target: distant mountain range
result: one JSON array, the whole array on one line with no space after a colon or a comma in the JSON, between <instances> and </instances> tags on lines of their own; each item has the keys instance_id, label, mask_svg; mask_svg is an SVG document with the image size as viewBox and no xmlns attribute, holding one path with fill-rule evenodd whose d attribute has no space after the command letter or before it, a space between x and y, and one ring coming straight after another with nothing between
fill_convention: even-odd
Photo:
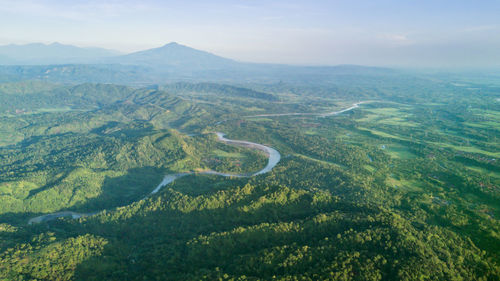
<instances>
[{"instance_id":1,"label":"distant mountain range","mask_svg":"<svg viewBox=\"0 0 500 281\"><path fill-rule=\"evenodd\" d=\"M237 62L207 52L198 50L173 42L160 47L136 52L128 54L123 54L118 51L93 47L85 48L57 43L48 44L36 43L21 45L12 44L8 45L0 46L0 65L43 65L66 64L121 64L132 65L157 66L166 66L199 69L216 68L232 66Z\"/></svg>"},{"instance_id":2,"label":"distant mountain range","mask_svg":"<svg viewBox=\"0 0 500 281\"><path fill-rule=\"evenodd\" d=\"M37 43L31 43L33 44L19 45L13 44L0 46L0 64L33 65L55 64L84 63L95 62L100 59L121 55L121 53L117 51L93 47L85 48L69 45L65 45L58 43L47 44Z\"/></svg>"},{"instance_id":3,"label":"distant mountain range","mask_svg":"<svg viewBox=\"0 0 500 281\"><path fill-rule=\"evenodd\" d=\"M176 81L200 81L253 82L302 81L318 83L332 81L332 76L345 75L375 75L392 73L390 69L358 66L335 66L315 67L249 63L235 61L176 43L170 43L158 48L149 49L128 54L122 54L117 51L99 48L84 48L56 43L47 45L38 43L23 45L10 45L0 46L0 80L27 80L32 79L68 83L94 82L105 83L146 84Z\"/></svg>"}]
</instances>

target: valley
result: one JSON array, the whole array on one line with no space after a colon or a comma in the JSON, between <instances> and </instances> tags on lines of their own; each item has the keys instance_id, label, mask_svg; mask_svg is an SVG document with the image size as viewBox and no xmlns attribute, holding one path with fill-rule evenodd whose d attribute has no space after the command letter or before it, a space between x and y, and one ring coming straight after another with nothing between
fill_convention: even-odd
<instances>
[{"instance_id":1,"label":"valley","mask_svg":"<svg viewBox=\"0 0 500 281\"><path fill-rule=\"evenodd\" d=\"M310 278L333 276L355 278L361 271L363 278L408 279L423 274L445 279L452 276L494 278L498 275L499 215L499 169L495 154L499 150L495 114L500 111L496 92L487 88L475 99L451 86L446 93L441 86L433 86L443 93L438 100L429 101L426 96L385 92L376 96L367 87L348 100L338 87L329 94L320 91L304 95L309 86L300 86L299 92L288 85L262 85L232 86L212 84L172 84L152 89L100 84L70 85L46 84L43 94L36 93L37 85L9 84L10 89L24 86L22 95L43 96L42 103L6 98L2 104L5 112L23 102L24 113L2 115L0 194L1 198L0 275L3 279L13 275L31 278L93 279L104 275L108 279L136 279L140 276L174 280L251 276L267 279L274 275ZM38 110L52 107L70 110ZM45 266L45 260L54 261L53 265ZM167 255L170 260L158 262ZM395 96L386 102L389 93Z\"/></svg>"}]
</instances>

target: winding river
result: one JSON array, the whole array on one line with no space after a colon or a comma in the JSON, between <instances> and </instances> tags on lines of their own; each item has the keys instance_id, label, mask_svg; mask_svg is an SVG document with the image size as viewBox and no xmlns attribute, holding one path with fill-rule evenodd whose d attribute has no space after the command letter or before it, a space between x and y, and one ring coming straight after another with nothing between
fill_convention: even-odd
<instances>
[{"instance_id":1,"label":"winding river","mask_svg":"<svg viewBox=\"0 0 500 281\"><path fill-rule=\"evenodd\" d=\"M216 132L219 141L229 145L239 146L262 151L268 156L268 164L262 169L252 174L238 174L224 173L210 170L199 172L190 172L170 174L166 175L160 184L143 199L144 199L158 192L165 186L182 177L194 174L199 174L216 175L226 177L237 177L241 178L246 177L253 177L270 172L279 162L281 158L281 156L279 152L273 148L260 144L242 140L233 140L225 138L225 134L220 132ZM79 213L71 211L64 211L47 214L29 219L28 224L33 224L50 221L60 217L70 217L76 219L94 215L104 210L102 210L86 213ZM351 107L338 111L323 113L294 113L272 114L266 114L247 116L243 117L266 117L289 116L304 115L324 117L341 114L341 113L355 109L361 104L367 102L359 102L352 105Z\"/></svg>"},{"instance_id":2,"label":"winding river","mask_svg":"<svg viewBox=\"0 0 500 281\"><path fill-rule=\"evenodd\" d=\"M225 173L214 171L191 172L171 174L165 176L163 180L149 195L154 194L161 190L162 187L169 184L179 178L185 176L193 174L203 174L216 175L226 177L251 177L266 173L272 170L279 162L281 157L280 153L276 150L270 147L264 145L246 141L235 140L231 140L224 137L225 133L216 132L219 141L223 142L230 145L235 145L249 148L259 150L265 152L268 158L268 162L266 166L258 172L251 174L237 174Z\"/></svg>"}]
</instances>

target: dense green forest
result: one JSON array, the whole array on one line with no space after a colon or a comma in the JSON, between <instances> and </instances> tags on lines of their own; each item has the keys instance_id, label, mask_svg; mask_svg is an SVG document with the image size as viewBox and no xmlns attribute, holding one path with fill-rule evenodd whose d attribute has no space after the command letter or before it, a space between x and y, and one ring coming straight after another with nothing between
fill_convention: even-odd
<instances>
[{"instance_id":1,"label":"dense green forest","mask_svg":"<svg viewBox=\"0 0 500 281\"><path fill-rule=\"evenodd\" d=\"M225 84L184 82L136 87L110 84L60 84L37 80L6 82L0 86L0 280L500 280L500 88L493 81L471 82L462 77L458 84L456 77L401 74L388 71L374 74L342 73L323 83L256 83L252 81ZM225 177L195 173L177 179L152 196L147 196L168 174L211 170L239 174L256 172L266 165L268 157L263 152L219 142L213 132L224 132L230 139L245 140L273 147L281 153L281 161L268 173L252 177ZM74 219L66 217L29 225L29 218L60 211L91 212L90 216ZM360 101L365 102L352 110L329 116L314 115L345 109ZM257 115L295 113L282 116Z\"/></svg>"}]
</instances>

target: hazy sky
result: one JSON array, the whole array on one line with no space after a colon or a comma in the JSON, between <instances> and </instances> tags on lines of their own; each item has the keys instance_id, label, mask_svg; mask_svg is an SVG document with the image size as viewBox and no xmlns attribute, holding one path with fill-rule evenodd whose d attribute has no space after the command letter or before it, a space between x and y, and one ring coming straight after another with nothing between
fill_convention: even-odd
<instances>
[{"instance_id":1,"label":"hazy sky","mask_svg":"<svg viewBox=\"0 0 500 281\"><path fill-rule=\"evenodd\" d=\"M241 61L305 64L351 64L405 66L500 66L500 0L367 0L363 1L311 0L186 0L182 1L128 0L111 1L107 0L0 0L0 44L40 42L46 43L57 42L82 46L99 46L127 52L160 46L172 41Z\"/></svg>"}]
</instances>

